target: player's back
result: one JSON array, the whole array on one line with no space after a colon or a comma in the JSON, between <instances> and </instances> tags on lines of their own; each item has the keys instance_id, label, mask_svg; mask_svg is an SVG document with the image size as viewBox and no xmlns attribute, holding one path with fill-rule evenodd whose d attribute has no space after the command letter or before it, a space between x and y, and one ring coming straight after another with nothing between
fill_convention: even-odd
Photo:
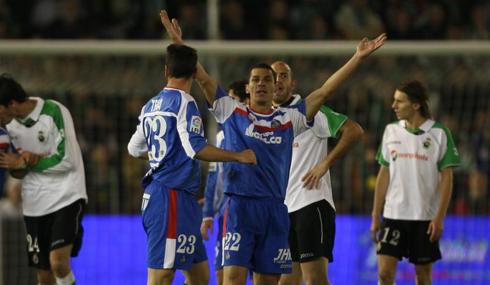
<instances>
[{"instance_id":1,"label":"player's back","mask_svg":"<svg viewBox=\"0 0 490 285\"><path fill-rule=\"evenodd\" d=\"M196 192L199 187L200 181L200 169L199 162L193 159L194 155L198 152L205 146L206 142L203 136L202 121L194 99L188 94L181 90L169 88L165 88L156 96L147 102L143 108L140 118L140 122L147 145L149 162L151 169L147 176L160 182L170 188L187 191L192 193Z\"/></svg>"}]
</instances>

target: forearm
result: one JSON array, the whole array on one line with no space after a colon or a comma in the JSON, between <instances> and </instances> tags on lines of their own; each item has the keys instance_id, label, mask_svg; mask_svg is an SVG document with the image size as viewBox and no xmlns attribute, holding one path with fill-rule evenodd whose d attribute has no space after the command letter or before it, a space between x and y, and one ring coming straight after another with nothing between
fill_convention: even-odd
<instances>
[{"instance_id":1,"label":"forearm","mask_svg":"<svg viewBox=\"0 0 490 285\"><path fill-rule=\"evenodd\" d=\"M216 161L225 162L234 161L238 161L238 155L237 153L224 150L208 144L195 155L194 158L197 159L205 161Z\"/></svg>"},{"instance_id":2,"label":"forearm","mask_svg":"<svg viewBox=\"0 0 490 285\"><path fill-rule=\"evenodd\" d=\"M352 120L348 119L344 124L340 130L341 134L340 138L335 146L322 161L322 163L329 168L338 159L344 156L347 151L352 148L355 144L359 142L362 137L364 131L361 126Z\"/></svg>"},{"instance_id":3,"label":"forearm","mask_svg":"<svg viewBox=\"0 0 490 285\"><path fill-rule=\"evenodd\" d=\"M305 98L307 117L310 121L320 108L337 88L349 77L362 61L360 57L355 53L346 64L345 64L325 81L323 85L318 89L313 92Z\"/></svg>"},{"instance_id":4,"label":"forearm","mask_svg":"<svg viewBox=\"0 0 490 285\"><path fill-rule=\"evenodd\" d=\"M202 65L198 62L196 68L196 81L197 81L200 88L204 94L207 101L211 106L214 102L217 88L217 83L207 72Z\"/></svg>"},{"instance_id":5,"label":"forearm","mask_svg":"<svg viewBox=\"0 0 490 285\"><path fill-rule=\"evenodd\" d=\"M453 176L453 172L451 168L444 168L441 173L441 180L438 187L438 190L440 194L439 206L436 214L436 218L443 219L445 218L449 205L452 192Z\"/></svg>"},{"instance_id":6,"label":"forearm","mask_svg":"<svg viewBox=\"0 0 490 285\"><path fill-rule=\"evenodd\" d=\"M376 180L375 192L373 204L372 217L375 218L380 218L382 210L389 184L389 169L383 166L381 166L381 167Z\"/></svg>"}]
</instances>

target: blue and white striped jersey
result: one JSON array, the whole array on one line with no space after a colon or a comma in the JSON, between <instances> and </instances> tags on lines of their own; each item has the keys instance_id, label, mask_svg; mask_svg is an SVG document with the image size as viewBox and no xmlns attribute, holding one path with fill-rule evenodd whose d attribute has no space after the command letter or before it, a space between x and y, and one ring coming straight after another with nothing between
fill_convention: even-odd
<instances>
[{"instance_id":1,"label":"blue and white striped jersey","mask_svg":"<svg viewBox=\"0 0 490 285\"><path fill-rule=\"evenodd\" d=\"M192 158L207 145L204 135L202 120L196 103L192 96L181 90L169 88L164 88L158 95L148 101L143 107L139 118L140 122L128 145L128 151L132 156L140 157L147 153L149 161L150 169L144 178L158 181L169 188L186 191L194 194L198 191L200 183L200 162Z\"/></svg>"},{"instance_id":2,"label":"blue and white striped jersey","mask_svg":"<svg viewBox=\"0 0 490 285\"><path fill-rule=\"evenodd\" d=\"M225 193L248 197L261 198L271 197L284 200L289 174L289 169L291 162L293 138L309 128L305 113L305 106L304 101L292 108L277 108L266 114L254 112L250 108L228 96L224 89L218 88L215 101L211 110L216 119L222 126L225 138L224 149L232 151L242 151L246 149L251 149L255 152L257 159L257 165L242 164L234 162L228 162L224 164L224 185Z\"/></svg>"}]
</instances>

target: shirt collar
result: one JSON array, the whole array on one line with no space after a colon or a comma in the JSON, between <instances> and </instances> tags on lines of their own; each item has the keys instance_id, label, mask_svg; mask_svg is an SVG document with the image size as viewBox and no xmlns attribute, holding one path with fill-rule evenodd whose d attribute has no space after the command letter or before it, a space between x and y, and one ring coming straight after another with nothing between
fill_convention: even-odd
<instances>
[{"instance_id":1,"label":"shirt collar","mask_svg":"<svg viewBox=\"0 0 490 285\"><path fill-rule=\"evenodd\" d=\"M36 123L39 119L42 109L43 109L44 101L42 98L36 97L29 97L29 99L37 101L36 102L36 104L34 108L25 118L21 119L17 119L20 124L27 126L25 127L30 127Z\"/></svg>"},{"instance_id":2,"label":"shirt collar","mask_svg":"<svg viewBox=\"0 0 490 285\"><path fill-rule=\"evenodd\" d=\"M301 99L301 96L298 94L293 94L291 98L287 101L280 105L280 107L286 107L297 104Z\"/></svg>"},{"instance_id":3,"label":"shirt collar","mask_svg":"<svg viewBox=\"0 0 490 285\"><path fill-rule=\"evenodd\" d=\"M431 129L435 122L435 121L431 119L428 119L417 128L426 133L427 132ZM407 127L407 125L406 120L401 120L400 123L401 126L405 128Z\"/></svg>"}]
</instances>

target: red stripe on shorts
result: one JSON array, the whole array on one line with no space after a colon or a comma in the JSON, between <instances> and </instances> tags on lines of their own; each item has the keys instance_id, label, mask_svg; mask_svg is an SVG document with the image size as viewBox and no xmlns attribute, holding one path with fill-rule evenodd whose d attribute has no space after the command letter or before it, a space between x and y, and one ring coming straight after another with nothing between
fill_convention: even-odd
<instances>
[{"instance_id":1,"label":"red stripe on shorts","mask_svg":"<svg viewBox=\"0 0 490 285\"><path fill-rule=\"evenodd\" d=\"M174 189L169 189L168 193L169 195L168 211L167 230L167 238L174 239L176 239L177 231L177 191Z\"/></svg>"}]
</instances>

